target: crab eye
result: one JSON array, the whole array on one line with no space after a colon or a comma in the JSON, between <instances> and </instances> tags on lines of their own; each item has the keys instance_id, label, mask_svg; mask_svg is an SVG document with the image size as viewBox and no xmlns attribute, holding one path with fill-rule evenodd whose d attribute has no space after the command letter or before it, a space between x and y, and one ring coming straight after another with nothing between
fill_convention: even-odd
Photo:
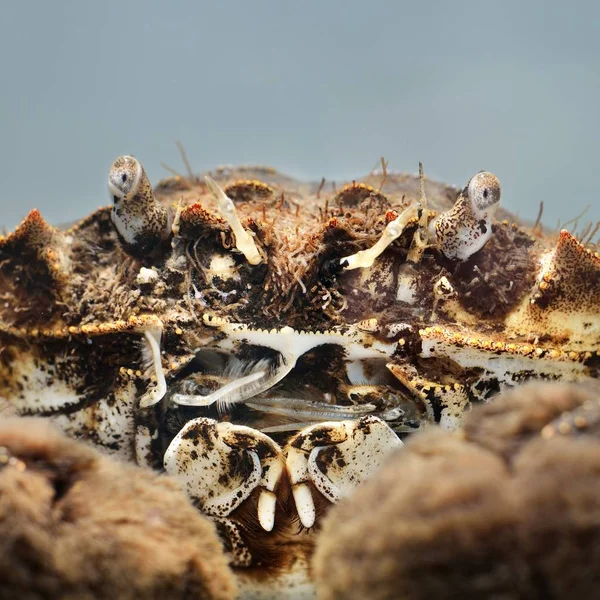
<instances>
[{"instance_id":1,"label":"crab eye","mask_svg":"<svg viewBox=\"0 0 600 600\"><path fill-rule=\"evenodd\" d=\"M121 156L115 160L110 169L108 180L108 189L114 204L111 218L119 236L126 250L132 254L143 255L151 251L157 246L168 236L168 215L166 209L155 199L151 185L143 168L139 161L131 156Z\"/></svg>"},{"instance_id":2,"label":"crab eye","mask_svg":"<svg viewBox=\"0 0 600 600\"><path fill-rule=\"evenodd\" d=\"M484 211L500 202L500 184L498 178L491 173L483 171L473 176L468 185L467 192L473 208L474 212Z\"/></svg>"},{"instance_id":3,"label":"crab eye","mask_svg":"<svg viewBox=\"0 0 600 600\"><path fill-rule=\"evenodd\" d=\"M108 188L111 196L121 199L136 193L142 177L143 169L138 160L131 156L121 156L112 164L109 173Z\"/></svg>"},{"instance_id":4,"label":"crab eye","mask_svg":"<svg viewBox=\"0 0 600 600\"><path fill-rule=\"evenodd\" d=\"M473 176L457 200L453 208L441 214L430 223L430 236L435 238L439 249L447 258L464 261L476 252L482 249L492 235L492 220L500 200L500 184L498 178L491 173L483 171Z\"/></svg>"}]
</instances>

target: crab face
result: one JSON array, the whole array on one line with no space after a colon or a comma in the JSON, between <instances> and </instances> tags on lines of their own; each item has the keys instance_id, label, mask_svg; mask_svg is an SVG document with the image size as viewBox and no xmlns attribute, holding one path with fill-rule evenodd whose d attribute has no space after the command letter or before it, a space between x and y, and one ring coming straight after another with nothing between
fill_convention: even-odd
<instances>
[{"instance_id":1,"label":"crab face","mask_svg":"<svg viewBox=\"0 0 600 600\"><path fill-rule=\"evenodd\" d=\"M35 210L0 246L0 393L19 413L48 415L73 436L86 439L121 457L166 470L180 478L194 502L223 526L238 564L249 564L268 546L279 561L281 548L299 544L294 525L313 528L326 508L375 471L382 457L414 429L433 423L455 429L472 403L490 400L499 390L532 378L572 381L598 377L600 342L600 257L566 231L547 237L493 218L502 216L499 180L485 171L474 176L462 192L423 180L387 174L383 194L377 174L330 194L316 186L302 185L269 169L214 171L206 180L174 178L152 188L139 161L124 156L112 165L108 179L112 206L97 211L66 232L51 228Z\"/></svg>"}]
</instances>

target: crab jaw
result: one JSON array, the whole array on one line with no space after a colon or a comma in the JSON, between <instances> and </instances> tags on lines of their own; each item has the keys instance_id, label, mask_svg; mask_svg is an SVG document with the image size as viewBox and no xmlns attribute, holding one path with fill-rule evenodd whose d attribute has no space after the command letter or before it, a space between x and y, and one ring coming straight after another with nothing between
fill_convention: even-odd
<instances>
[{"instance_id":1,"label":"crab jaw","mask_svg":"<svg viewBox=\"0 0 600 600\"><path fill-rule=\"evenodd\" d=\"M341 345L345 350L350 374L360 368L360 361L372 359L384 360L394 352L396 344L378 341L358 326L316 333L295 330L288 326L272 331L254 329L242 323L232 323L220 318L205 314L203 319L206 326L217 328L226 335L225 339L216 346L222 350L237 351L241 345L260 346L274 350L280 354L276 364L269 367L260 362L249 372L207 396L199 396L175 394L172 400L178 404L192 406L208 406L216 402L222 408L238 402L243 402L269 389L286 377L296 365L301 356L313 349L326 344ZM144 406L150 405L145 402Z\"/></svg>"}]
</instances>

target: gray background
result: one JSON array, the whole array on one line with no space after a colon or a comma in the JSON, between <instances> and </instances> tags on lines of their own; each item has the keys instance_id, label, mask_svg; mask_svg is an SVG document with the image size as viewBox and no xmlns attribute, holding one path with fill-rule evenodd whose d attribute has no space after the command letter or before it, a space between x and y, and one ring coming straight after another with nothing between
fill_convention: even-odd
<instances>
[{"instance_id":1,"label":"gray background","mask_svg":"<svg viewBox=\"0 0 600 600\"><path fill-rule=\"evenodd\" d=\"M479 169L493 170L503 183L503 206L534 220L541 199L546 203L544 221L552 227L575 216L589 204L584 221L600 219L599 191L600 87L600 2L503 2L285 1L160 2L156 1L4 1L0 3L0 60L2 83L0 94L0 225L10 229L34 206L52 223L68 222L107 202L106 177L110 162L120 154L133 153L143 162L153 182L167 175L160 161L184 171L174 141L182 140L195 169L202 170L224 163L271 164L298 177L340 179L359 176L374 168L383 154L391 169L415 172L421 159L429 176L462 186Z\"/></svg>"}]
</instances>

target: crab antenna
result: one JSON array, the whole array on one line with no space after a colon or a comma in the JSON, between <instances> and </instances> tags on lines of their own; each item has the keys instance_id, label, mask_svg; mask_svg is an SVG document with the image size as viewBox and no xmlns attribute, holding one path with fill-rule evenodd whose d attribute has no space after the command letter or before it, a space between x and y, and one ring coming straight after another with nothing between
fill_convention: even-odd
<instances>
[{"instance_id":1,"label":"crab antenna","mask_svg":"<svg viewBox=\"0 0 600 600\"><path fill-rule=\"evenodd\" d=\"M367 268L372 266L376 258L380 256L392 242L400 236L410 221L418 217L418 204L411 204L393 220L388 223L378 241L370 248L358 252L352 255L340 259L340 263L345 270L349 270L359 268Z\"/></svg>"},{"instance_id":2,"label":"crab antenna","mask_svg":"<svg viewBox=\"0 0 600 600\"><path fill-rule=\"evenodd\" d=\"M251 265L258 265L263 261L251 234L243 228L232 199L228 197L221 187L209 176L205 176L205 180L209 189L217 201L219 209L231 228L235 236L236 248L243 253L246 258Z\"/></svg>"},{"instance_id":3,"label":"crab antenna","mask_svg":"<svg viewBox=\"0 0 600 600\"><path fill-rule=\"evenodd\" d=\"M419 162L420 195L419 202L420 208L419 225L414 235L410 250L407 257L407 261L415 264L419 263L429 243L428 220L429 214L425 192L425 179L422 162Z\"/></svg>"}]
</instances>

